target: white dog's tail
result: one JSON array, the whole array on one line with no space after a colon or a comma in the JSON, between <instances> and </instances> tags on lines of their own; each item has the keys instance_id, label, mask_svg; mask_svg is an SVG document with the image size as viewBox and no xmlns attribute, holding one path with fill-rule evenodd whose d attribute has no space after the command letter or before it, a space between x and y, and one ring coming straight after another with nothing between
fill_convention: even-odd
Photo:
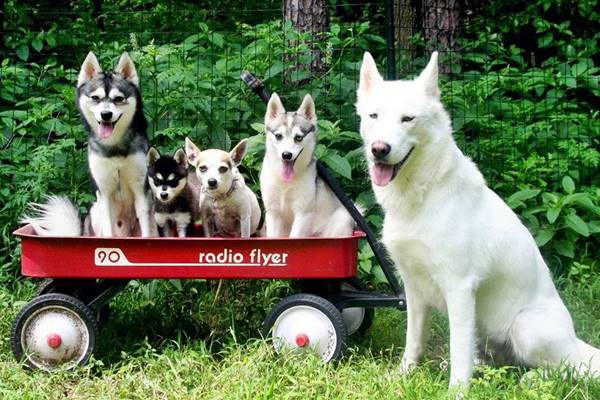
<instances>
[{"instance_id":1,"label":"white dog's tail","mask_svg":"<svg viewBox=\"0 0 600 400\"><path fill-rule=\"evenodd\" d=\"M590 375L600 379L600 349L594 347L586 343L579 339L577 339L577 343L579 360L572 360L581 365L581 373L589 372Z\"/></svg>"},{"instance_id":2,"label":"white dog's tail","mask_svg":"<svg viewBox=\"0 0 600 400\"><path fill-rule=\"evenodd\" d=\"M81 236L81 224L78 210L68 198L63 196L49 196L44 204L37 203L33 203L29 206L36 215L34 216L25 215L21 220L22 223L28 223L32 225L38 236Z\"/></svg>"}]
</instances>

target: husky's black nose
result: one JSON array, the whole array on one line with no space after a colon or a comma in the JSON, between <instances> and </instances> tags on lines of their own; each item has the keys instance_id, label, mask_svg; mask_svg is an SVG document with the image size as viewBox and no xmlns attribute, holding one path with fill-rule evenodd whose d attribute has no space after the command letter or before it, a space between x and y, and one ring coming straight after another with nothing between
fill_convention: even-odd
<instances>
[{"instance_id":1,"label":"husky's black nose","mask_svg":"<svg viewBox=\"0 0 600 400\"><path fill-rule=\"evenodd\" d=\"M161 199L166 200L168 198L168 194L163 192L163 193L160 194Z\"/></svg>"},{"instance_id":2,"label":"husky's black nose","mask_svg":"<svg viewBox=\"0 0 600 400\"><path fill-rule=\"evenodd\" d=\"M110 121L112 118L113 113L110 111L103 111L102 110L101 115L102 120L106 121Z\"/></svg>"},{"instance_id":3,"label":"husky's black nose","mask_svg":"<svg viewBox=\"0 0 600 400\"><path fill-rule=\"evenodd\" d=\"M217 185L217 180L214 178L210 178L207 182L209 187L211 188L215 188Z\"/></svg>"},{"instance_id":4,"label":"husky's black nose","mask_svg":"<svg viewBox=\"0 0 600 400\"><path fill-rule=\"evenodd\" d=\"M382 159L390 153L391 147L390 145L382 141L375 141L371 146L371 151L374 157L378 159Z\"/></svg>"},{"instance_id":5,"label":"husky's black nose","mask_svg":"<svg viewBox=\"0 0 600 400\"><path fill-rule=\"evenodd\" d=\"M282 158L285 160L291 160L293 155L292 154L291 152L287 152L287 151L282 153Z\"/></svg>"}]
</instances>

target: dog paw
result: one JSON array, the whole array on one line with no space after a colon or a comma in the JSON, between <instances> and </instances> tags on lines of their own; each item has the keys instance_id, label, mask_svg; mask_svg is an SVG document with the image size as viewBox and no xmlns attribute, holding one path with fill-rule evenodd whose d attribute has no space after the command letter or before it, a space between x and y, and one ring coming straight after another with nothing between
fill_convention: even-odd
<instances>
[{"instance_id":1,"label":"dog paw","mask_svg":"<svg viewBox=\"0 0 600 400\"><path fill-rule=\"evenodd\" d=\"M411 372L416 366L418 362L415 360L411 358L407 357L403 357L400 364L400 368L398 369L398 373L401 374L407 374Z\"/></svg>"}]
</instances>

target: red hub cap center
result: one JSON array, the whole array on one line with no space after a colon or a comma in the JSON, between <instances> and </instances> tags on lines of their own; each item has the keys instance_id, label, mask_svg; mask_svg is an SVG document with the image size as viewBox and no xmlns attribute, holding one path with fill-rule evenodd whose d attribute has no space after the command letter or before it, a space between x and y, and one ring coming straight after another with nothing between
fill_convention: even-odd
<instances>
[{"instance_id":1,"label":"red hub cap center","mask_svg":"<svg viewBox=\"0 0 600 400\"><path fill-rule=\"evenodd\" d=\"M296 335L295 341L298 347L306 347L309 343L309 339L307 335L303 333Z\"/></svg>"},{"instance_id":2,"label":"red hub cap center","mask_svg":"<svg viewBox=\"0 0 600 400\"><path fill-rule=\"evenodd\" d=\"M48 346L54 349L58 348L62 343L62 339L61 339L60 335L56 334L49 334L47 338L47 342Z\"/></svg>"}]
</instances>

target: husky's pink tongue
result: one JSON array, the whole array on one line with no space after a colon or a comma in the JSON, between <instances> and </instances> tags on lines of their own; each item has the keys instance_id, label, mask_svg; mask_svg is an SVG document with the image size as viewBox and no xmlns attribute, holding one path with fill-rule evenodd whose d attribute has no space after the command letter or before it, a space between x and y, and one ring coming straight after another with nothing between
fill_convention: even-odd
<instances>
[{"instance_id":1,"label":"husky's pink tongue","mask_svg":"<svg viewBox=\"0 0 600 400\"><path fill-rule=\"evenodd\" d=\"M375 163L371 169L371 176L372 180L376 185L380 186L384 186L388 184L392 180L394 172L394 167L395 166L381 163Z\"/></svg>"},{"instance_id":2,"label":"husky's pink tongue","mask_svg":"<svg viewBox=\"0 0 600 400\"><path fill-rule=\"evenodd\" d=\"M112 123L106 123L102 122L99 126L99 134L102 139L106 139L111 136L113 132L114 124Z\"/></svg>"},{"instance_id":3,"label":"husky's pink tongue","mask_svg":"<svg viewBox=\"0 0 600 400\"><path fill-rule=\"evenodd\" d=\"M290 182L294 179L295 175L294 168L294 162L292 161L288 161L282 160L281 172L281 176L284 182Z\"/></svg>"}]
</instances>

